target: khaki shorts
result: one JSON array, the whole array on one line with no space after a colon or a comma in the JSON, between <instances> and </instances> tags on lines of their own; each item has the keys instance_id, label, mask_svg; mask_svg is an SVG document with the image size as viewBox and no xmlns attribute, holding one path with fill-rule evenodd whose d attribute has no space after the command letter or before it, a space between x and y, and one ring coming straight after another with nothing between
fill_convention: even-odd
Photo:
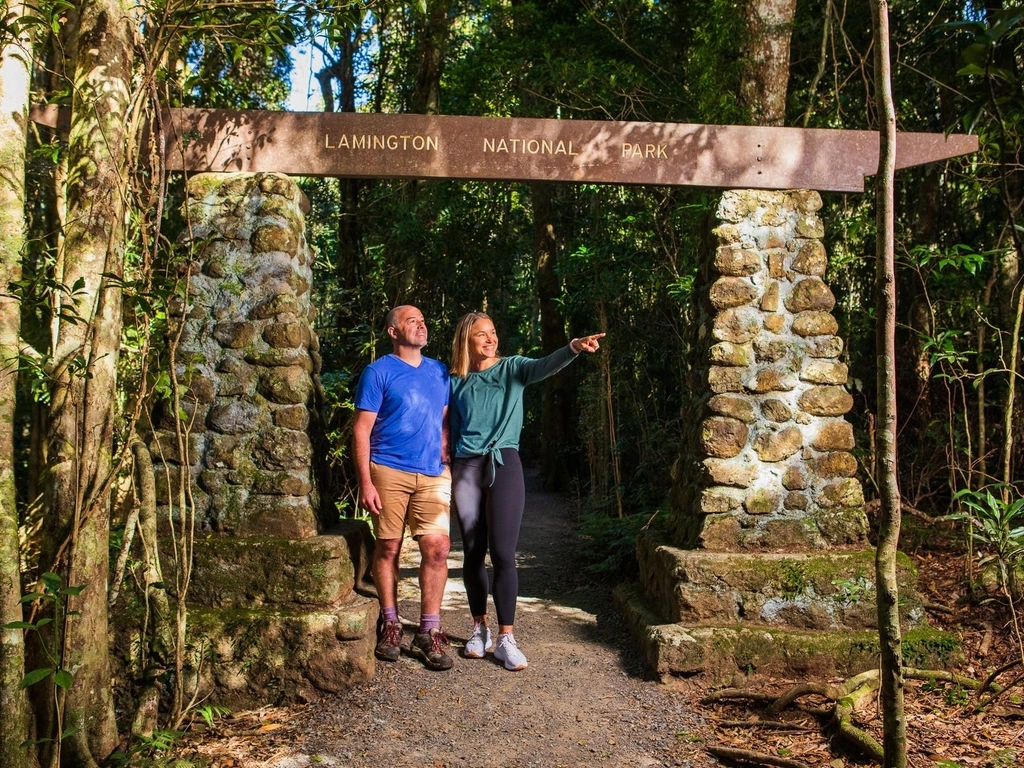
<instances>
[{"instance_id":1,"label":"khaki shorts","mask_svg":"<svg viewBox=\"0 0 1024 768\"><path fill-rule=\"evenodd\" d=\"M441 475L436 477L398 470L370 462L371 479L381 499L382 507L381 514L372 516L375 536L382 539L402 539L406 523L413 538L428 534L450 535L451 476L449 467L445 466Z\"/></svg>"}]
</instances>

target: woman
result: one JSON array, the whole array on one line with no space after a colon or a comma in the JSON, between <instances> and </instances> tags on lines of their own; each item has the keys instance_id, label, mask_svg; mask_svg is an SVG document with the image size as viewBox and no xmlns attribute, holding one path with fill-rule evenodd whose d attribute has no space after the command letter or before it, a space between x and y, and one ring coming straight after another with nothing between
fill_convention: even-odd
<instances>
[{"instance_id":1,"label":"woman","mask_svg":"<svg viewBox=\"0 0 1024 768\"><path fill-rule=\"evenodd\" d=\"M488 578L485 559L489 551L494 572L494 600L499 626L493 655L510 670L525 669L528 660L516 645L513 633L518 587L515 556L525 504L525 485L518 447L523 421L522 395L526 385L543 380L565 367L581 352L597 352L602 333L572 340L568 346L540 360L520 356L498 357L498 340L492 320L485 313L469 313L459 319L453 341L449 414L452 445L452 496L464 546L464 580L474 626L463 653L468 658L483 658L493 642L487 623Z\"/></svg>"}]
</instances>

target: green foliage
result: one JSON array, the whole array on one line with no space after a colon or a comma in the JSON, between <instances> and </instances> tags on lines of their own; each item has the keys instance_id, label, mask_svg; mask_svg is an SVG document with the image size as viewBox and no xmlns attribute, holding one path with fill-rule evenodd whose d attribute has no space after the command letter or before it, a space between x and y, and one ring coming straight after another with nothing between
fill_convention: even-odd
<instances>
[{"instance_id":1,"label":"green foliage","mask_svg":"<svg viewBox=\"0 0 1024 768\"><path fill-rule=\"evenodd\" d=\"M109 758L109 763L113 766L122 766L133 768L197 768L201 765L207 765L206 761L199 763L173 755L175 749L180 743L183 735L180 731L164 730L155 730L151 736L134 734L126 751L117 749Z\"/></svg>"},{"instance_id":2,"label":"green foliage","mask_svg":"<svg viewBox=\"0 0 1024 768\"><path fill-rule=\"evenodd\" d=\"M3 629L18 629L28 632L34 632L40 635L39 645L50 665L28 671L21 680L20 687L27 688L49 679L55 691L66 692L74 682L74 673L61 665L62 633L64 618L77 615L77 611L68 611L69 598L78 596L85 586L64 586L60 575L48 571L40 576L41 591L27 592L19 601L24 604L38 601L42 615L34 621L15 621L3 625ZM61 709L58 704L56 716L56 733L36 739L29 744L58 743L77 733L78 728L64 729Z\"/></svg>"},{"instance_id":3,"label":"green foliage","mask_svg":"<svg viewBox=\"0 0 1024 768\"><path fill-rule=\"evenodd\" d=\"M612 517L603 512L591 512L580 515L577 532L580 542L578 553L585 568L588 572L618 580L625 580L637 576L636 551L636 539L641 532L652 526L657 527L664 524L669 518L668 510L660 509L652 514L648 513L631 514L620 517Z\"/></svg>"},{"instance_id":4,"label":"green foliage","mask_svg":"<svg viewBox=\"0 0 1024 768\"><path fill-rule=\"evenodd\" d=\"M1015 598L1020 596L1019 583L1017 572L1024 564L1024 499L1015 488L1002 485L994 485L979 490L963 489L955 494L954 498L966 511L947 515L946 520L966 520L970 527L970 535L979 546L979 564L983 566L990 565L996 568L1001 584Z\"/></svg>"}]
</instances>

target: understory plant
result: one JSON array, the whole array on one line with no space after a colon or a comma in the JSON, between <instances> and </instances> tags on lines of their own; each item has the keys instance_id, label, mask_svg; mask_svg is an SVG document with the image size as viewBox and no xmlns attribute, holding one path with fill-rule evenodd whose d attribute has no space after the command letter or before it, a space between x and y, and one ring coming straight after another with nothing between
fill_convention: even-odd
<instances>
[{"instance_id":1,"label":"understory plant","mask_svg":"<svg viewBox=\"0 0 1024 768\"><path fill-rule=\"evenodd\" d=\"M954 499L965 510L948 516L952 520L964 520L968 523L971 538L978 548L978 564L983 568L994 568L1001 587L1013 604L1021 598L1020 570L1024 567L1024 498L1013 488L998 483L978 490L964 489L956 493Z\"/></svg>"}]
</instances>

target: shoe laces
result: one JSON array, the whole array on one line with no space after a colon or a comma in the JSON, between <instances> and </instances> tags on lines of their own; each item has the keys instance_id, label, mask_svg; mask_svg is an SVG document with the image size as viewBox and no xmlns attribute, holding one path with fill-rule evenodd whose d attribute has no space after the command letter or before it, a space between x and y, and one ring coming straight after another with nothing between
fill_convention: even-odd
<instances>
[{"instance_id":1,"label":"shoe laces","mask_svg":"<svg viewBox=\"0 0 1024 768\"><path fill-rule=\"evenodd\" d=\"M448 639L442 630L437 630L430 633L431 641L431 652L441 654L445 654L445 648L450 644Z\"/></svg>"},{"instance_id":2,"label":"shoe laces","mask_svg":"<svg viewBox=\"0 0 1024 768\"><path fill-rule=\"evenodd\" d=\"M401 629L401 624L397 622L386 622L382 636L383 642L388 645L400 645Z\"/></svg>"}]
</instances>

